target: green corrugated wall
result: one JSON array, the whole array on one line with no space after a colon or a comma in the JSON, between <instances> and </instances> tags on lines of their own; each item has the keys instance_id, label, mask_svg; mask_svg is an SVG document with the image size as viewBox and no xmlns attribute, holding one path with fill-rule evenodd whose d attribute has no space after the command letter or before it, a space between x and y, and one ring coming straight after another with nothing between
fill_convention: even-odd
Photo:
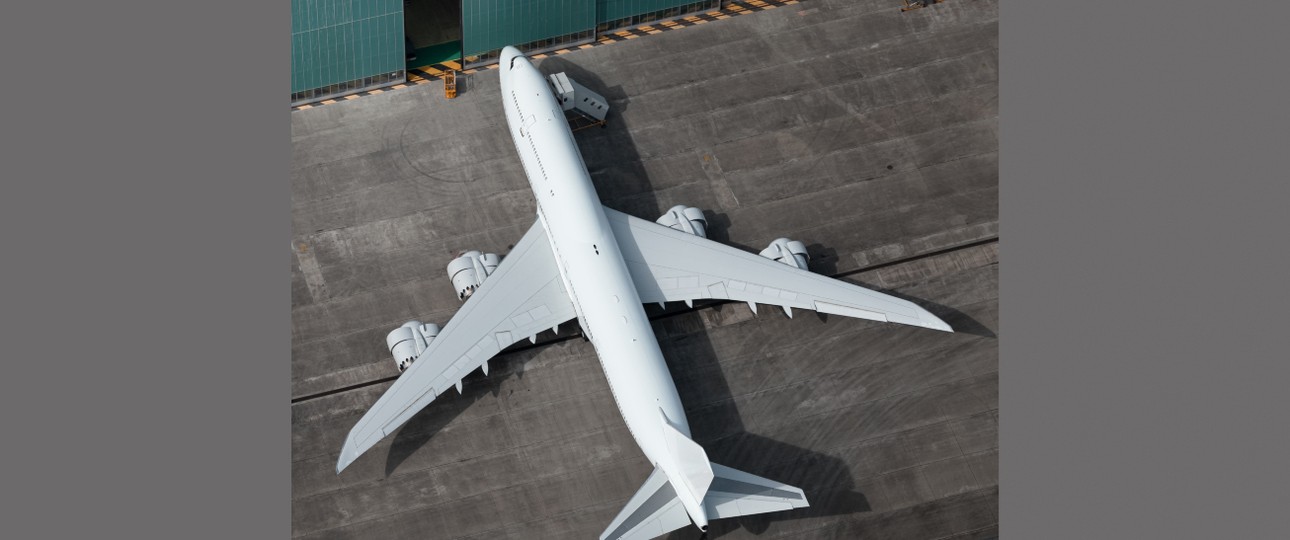
<instances>
[{"instance_id":1,"label":"green corrugated wall","mask_svg":"<svg viewBox=\"0 0 1290 540\"><path fill-rule=\"evenodd\" d=\"M404 69L404 28L402 0L292 0L292 93L355 81Z\"/></svg>"},{"instance_id":2,"label":"green corrugated wall","mask_svg":"<svg viewBox=\"0 0 1290 540\"><path fill-rule=\"evenodd\" d=\"M299 93L319 89L342 92L381 83L370 79L395 73L405 68L403 0L292 0L292 92L294 101ZM470 56L496 51L507 45L542 46L534 42L556 38L568 43L572 34L574 39L590 39L598 24L694 4L696 0L461 0L463 55Z\"/></svg>"},{"instance_id":3,"label":"green corrugated wall","mask_svg":"<svg viewBox=\"0 0 1290 540\"><path fill-rule=\"evenodd\" d=\"M596 0L598 23L608 22L637 15L679 7L694 3L701 0Z\"/></svg>"},{"instance_id":4,"label":"green corrugated wall","mask_svg":"<svg viewBox=\"0 0 1290 540\"><path fill-rule=\"evenodd\" d=\"M462 21L463 55L470 56L496 50L508 45L516 45L593 30L596 24L596 0L462 0Z\"/></svg>"}]
</instances>

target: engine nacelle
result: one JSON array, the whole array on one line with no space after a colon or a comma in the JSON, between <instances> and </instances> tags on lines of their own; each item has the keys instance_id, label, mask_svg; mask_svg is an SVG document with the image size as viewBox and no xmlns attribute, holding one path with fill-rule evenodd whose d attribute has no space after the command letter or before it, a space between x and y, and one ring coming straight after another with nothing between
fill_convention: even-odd
<instances>
[{"instance_id":1,"label":"engine nacelle","mask_svg":"<svg viewBox=\"0 0 1290 540\"><path fill-rule=\"evenodd\" d=\"M500 257L492 253L482 254L481 252L472 250L460 255L447 265L447 272L456 290L459 299L464 300L472 294L497 267L500 263Z\"/></svg>"},{"instance_id":2,"label":"engine nacelle","mask_svg":"<svg viewBox=\"0 0 1290 540\"><path fill-rule=\"evenodd\" d=\"M423 324L416 320L407 322L387 335L387 346L393 356L400 373L405 371L428 346L441 330L437 324Z\"/></svg>"},{"instance_id":3,"label":"engine nacelle","mask_svg":"<svg viewBox=\"0 0 1290 540\"><path fill-rule=\"evenodd\" d=\"M670 209L655 222L668 227L701 237L706 238L706 231L707 223L702 211L697 208L678 205Z\"/></svg>"},{"instance_id":4,"label":"engine nacelle","mask_svg":"<svg viewBox=\"0 0 1290 540\"><path fill-rule=\"evenodd\" d=\"M804 270L809 270L808 265L810 258L805 245L799 241L790 240L786 238L779 238L772 241L768 247L758 254L763 257Z\"/></svg>"}]
</instances>

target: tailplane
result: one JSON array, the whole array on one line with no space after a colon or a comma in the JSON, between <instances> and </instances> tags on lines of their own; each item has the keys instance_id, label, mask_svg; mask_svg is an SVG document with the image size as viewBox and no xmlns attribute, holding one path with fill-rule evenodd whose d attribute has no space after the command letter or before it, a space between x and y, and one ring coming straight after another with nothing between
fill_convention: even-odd
<instances>
[{"instance_id":1,"label":"tailplane","mask_svg":"<svg viewBox=\"0 0 1290 540\"><path fill-rule=\"evenodd\" d=\"M801 508L809 506L805 496L801 489L713 463L710 463L713 477L703 499L703 507L709 519L726 518ZM680 500L675 489L661 469L657 467L601 536L601 540L643 540L657 537L690 524L691 520Z\"/></svg>"},{"instance_id":2,"label":"tailplane","mask_svg":"<svg viewBox=\"0 0 1290 540\"><path fill-rule=\"evenodd\" d=\"M713 463L712 467L715 477L704 500L704 507L710 519L726 518L802 508L810 506L803 491L799 488L753 475L745 472Z\"/></svg>"}]
</instances>

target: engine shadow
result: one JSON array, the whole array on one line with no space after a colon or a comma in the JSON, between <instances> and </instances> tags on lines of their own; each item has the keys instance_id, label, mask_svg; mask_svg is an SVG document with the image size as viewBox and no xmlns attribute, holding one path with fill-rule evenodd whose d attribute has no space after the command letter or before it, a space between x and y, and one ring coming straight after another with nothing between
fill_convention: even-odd
<instances>
[{"instance_id":1,"label":"engine shadow","mask_svg":"<svg viewBox=\"0 0 1290 540\"><path fill-rule=\"evenodd\" d=\"M662 350L686 410L695 439L704 447L711 461L772 480L789 484L803 489L811 506L806 508L711 521L706 538L717 538L741 528L755 535L763 534L773 522L831 515L847 515L872 510L867 497L855 488L849 463L837 457L747 431L721 364L713 348L701 312L691 311L655 321L654 326ZM672 533L668 538L674 540L699 538L700 533L696 527L687 527ZM716 312L743 307L723 304L711 311Z\"/></svg>"}]
</instances>

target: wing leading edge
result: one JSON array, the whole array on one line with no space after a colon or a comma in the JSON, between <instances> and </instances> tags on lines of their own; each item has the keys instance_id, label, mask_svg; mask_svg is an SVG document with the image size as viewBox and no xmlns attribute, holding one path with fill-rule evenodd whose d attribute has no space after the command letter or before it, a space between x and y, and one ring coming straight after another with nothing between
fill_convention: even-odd
<instances>
[{"instance_id":1,"label":"wing leading edge","mask_svg":"<svg viewBox=\"0 0 1290 540\"><path fill-rule=\"evenodd\" d=\"M607 216L642 301L648 303L705 299L724 299L782 306L791 316L791 308L807 309L830 314L917 326L951 332L951 326L914 303L825 276L798 269L757 255L605 208Z\"/></svg>"},{"instance_id":2,"label":"wing leading edge","mask_svg":"<svg viewBox=\"0 0 1290 540\"><path fill-rule=\"evenodd\" d=\"M505 347L574 318L575 311L561 280L555 260L541 224L535 223L504 259L493 273L469 298L462 307L414 362L377 401L350 431L338 459L337 473L447 390L458 386L462 378L483 365L487 373L486 362Z\"/></svg>"}]
</instances>

